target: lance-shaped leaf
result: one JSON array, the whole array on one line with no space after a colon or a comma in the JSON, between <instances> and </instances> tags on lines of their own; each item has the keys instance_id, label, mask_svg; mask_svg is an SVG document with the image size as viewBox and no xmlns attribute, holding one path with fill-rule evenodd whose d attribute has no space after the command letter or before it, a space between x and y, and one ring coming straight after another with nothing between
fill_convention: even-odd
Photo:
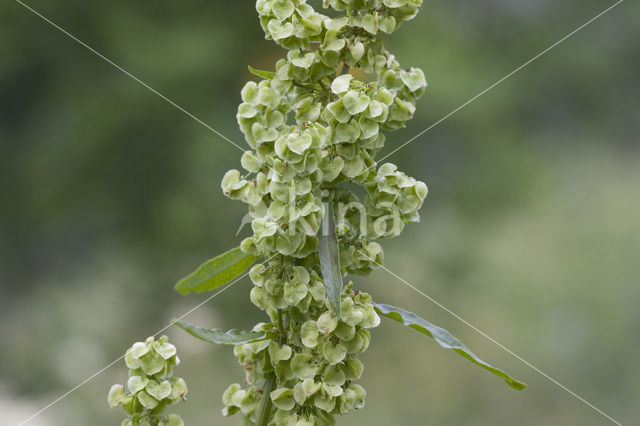
<instances>
[{"instance_id":1,"label":"lance-shaped leaf","mask_svg":"<svg viewBox=\"0 0 640 426\"><path fill-rule=\"evenodd\" d=\"M214 258L207 261L201 265L193 272L181 280L175 285L175 289L183 294L189 293L190 291L197 292L212 290L219 287L236 278L246 271L258 257L254 255L245 253L238 246Z\"/></svg>"},{"instance_id":2,"label":"lance-shaped leaf","mask_svg":"<svg viewBox=\"0 0 640 426\"><path fill-rule=\"evenodd\" d=\"M225 332L219 329L213 329L205 328L189 324L179 320L174 322L174 324L196 337L204 341L217 344L228 345L238 345L245 344L268 339L267 332L260 332L232 329Z\"/></svg>"},{"instance_id":3,"label":"lance-shaped leaf","mask_svg":"<svg viewBox=\"0 0 640 426\"><path fill-rule=\"evenodd\" d=\"M262 70L254 69L253 67L249 66L248 67L249 71L253 74L260 77L267 79L271 79L275 76L275 72L271 72Z\"/></svg>"},{"instance_id":4,"label":"lance-shaped leaf","mask_svg":"<svg viewBox=\"0 0 640 426\"><path fill-rule=\"evenodd\" d=\"M479 358L464 345L461 341L444 329L434 325L412 313L403 309L389 305L383 304L373 303L376 311L381 315L385 316L421 332L434 339L443 348L453 350L476 364L498 376L503 378L508 385L513 389L520 390L525 389L527 385L514 379L503 371L492 366Z\"/></svg>"},{"instance_id":5,"label":"lance-shaped leaf","mask_svg":"<svg viewBox=\"0 0 640 426\"><path fill-rule=\"evenodd\" d=\"M333 219L333 212L331 204L329 204L324 216L321 227L318 234L318 250L322 276L325 283L327 296L331 307L338 319L340 318L341 298L341 292L343 284L339 259L339 246L334 224Z\"/></svg>"}]
</instances>

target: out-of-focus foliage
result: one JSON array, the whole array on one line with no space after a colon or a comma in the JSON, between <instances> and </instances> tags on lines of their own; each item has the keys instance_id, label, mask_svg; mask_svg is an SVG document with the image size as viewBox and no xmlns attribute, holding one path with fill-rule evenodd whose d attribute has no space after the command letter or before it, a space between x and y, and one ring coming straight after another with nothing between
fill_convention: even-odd
<instances>
[{"instance_id":1,"label":"out-of-focus foliage","mask_svg":"<svg viewBox=\"0 0 640 426\"><path fill-rule=\"evenodd\" d=\"M640 66L640 6L628 1L389 158L409 174L428 182L431 198L413 232L390 243L386 266L625 424L639 419L638 360L640 220L638 122L633 113L640 108L637 70ZM13 1L0 4L0 409L10 425L17 423L120 355L132 341L141 340L204 299L200 296L180 297L171 285L200 261L237 244L243 206L225 200L218 187L229 165L238 168L239 151ZM115 2L30 3L33 7L239 144L243 139L234 122L239 89L250 76L245 64L267 70L283 52L264 39L252 2ZM483 358L492 360L530 385L523 393L509 392L501 383L399 325L388 323L376 329L374 339L394 343L373 348L363 357L371 372L362 382L368 391L367 409L344 421L376 425L603 424L603 418L381 270L369 278L356 277L359 286L395 305L402 305L451 331ZM481 2L427 2L417 19L384 41L397 57L425 70L429 86L409 127L388 137L386 150L392 150L608 6L597 0L563 2L490 0ZM190 400L175 409L188 424L235 423L218 419L221 392L237 373L232 354L168 329L184 360L180 373L190 385ZM122 361L32 421L34 425L82 424L111 425L118 421L105 403L103 393L127 371ZM221 328L249 328L261 316L245 302L250 286L245 279L186 318L190 322Z\"/></svg>"}]
</instances>

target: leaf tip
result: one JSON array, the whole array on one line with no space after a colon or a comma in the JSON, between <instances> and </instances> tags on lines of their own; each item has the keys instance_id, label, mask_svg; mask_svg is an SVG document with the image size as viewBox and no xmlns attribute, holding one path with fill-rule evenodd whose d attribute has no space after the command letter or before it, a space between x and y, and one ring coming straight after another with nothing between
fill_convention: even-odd
<instances>
[{"instance_id":1,"label":"leaf tip","mask_svg":"<svg viewBox=\"0 0 640 426\"><path fill-rule=\"evenodd\" d=\"M505 382L513 389L519 391L523 390L529 386L526 383L517 381L518 380L513 379L509 380L505 378Z\"/></svg>"},{"instance_id":2,"label":"leaf tip","mask_svg":"<svg viewBox=\"0 0 640 426\"><path fill-rule=\"evenodd\" d=\"M184 288L184 281L182 278L181 280L177 282L174 286L174 290L178 292L183 295L190 293L188 288Z\"/></svg>"}]
</instances>

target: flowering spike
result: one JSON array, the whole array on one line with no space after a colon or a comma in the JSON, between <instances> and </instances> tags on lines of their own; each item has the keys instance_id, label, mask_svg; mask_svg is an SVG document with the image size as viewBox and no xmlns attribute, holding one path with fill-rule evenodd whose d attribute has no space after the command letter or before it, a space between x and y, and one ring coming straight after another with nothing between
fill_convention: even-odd
<instances>
[{"instance_id":1,"label":"flowering spike","mask_svg":"<svg viewBox=\"0 0 640 426\"><path fill-rule=\"evenodd\" d=\"M244 177L237 169L227 172L221 186L226 196L248 203L253 234L241 243L242 250L271 260L253 267L249 274L254 284L250 293L251 301L269 316L271 324L258 324L253 331L279 330L271 339L235 346L234 353L245 370L245 386L233 383L223 394L225 416L240 412L246 424L332 425L333 417L364 405L365 389L352 382L361 376L363 367L357 356L369 346L369 330L381 322L368 294L355 290L351 281L330 295L322 275L318 247L323 223L334 223L338 250L331 250L330 260L340 268L336 277L349 273L368 274L384 257L378 239L397 236L407 223L419 221L418 211L428 192L425 184L405 175L390 163L378 167L373 158L386 142L381 130L399 129L414 115L416 99L423 93L427 83L421 69L401 67L395 57L385 49L379 35L394 32L401 23L415 17L423 0L324 0L323 6L339 13L332 18L316 11L304 0L257 0L256 9L267 38L288 50L287 56L276 63L274 72L252 72L262 80L248 82L241 91L242 103L238 106L237 121L251 149L242 156L242 166L251 177ZM353 182L364 188L362 200L343 184ZM357 77L375 75L371 82ZM333 211L333 220L322 220Z\"/></svg>"}]
</instances>

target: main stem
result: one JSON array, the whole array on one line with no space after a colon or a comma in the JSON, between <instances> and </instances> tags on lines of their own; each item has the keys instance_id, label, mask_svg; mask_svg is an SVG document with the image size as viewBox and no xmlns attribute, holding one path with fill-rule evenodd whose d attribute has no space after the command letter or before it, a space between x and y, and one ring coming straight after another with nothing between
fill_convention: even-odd
<instances>
[{"instance_id":1,"label":"main stem","mask_svg":"<svg viewBox=\"0 0 640 426\"><path fill-rule=\"evenodd\" d=\"M275 373L271 372L266 378L263 386L263 392L261 404L259 413L256 422L256 426L267 426L270 420L270 416L272 402L271 400L270 393L274 390L275 386L275 382L276 378Z\"/></svg>"},{"instance_id":2,"label":"main stem","mask_svg":"<svg viewBox=\"0 0 640 426\"><path fill-rule=\"evenodd\" d=\"M270 415L272 403L270 393L274 390L276 383L276 377L275 372L271 372L265 379L262 390L262 399L258 415L256 422L256 426L267 426L270 420ZM283 322L283 312L279 309L277 312L277 320L279 328L281 341L283 341L285 334Z\"/></svg>"},{"instance_id":3,"label":"main stem","mask_svg":"<svg viewBox=\"0 0 640 426\"><path fill-rule=\"evenodd\" d=\"M283 318L283 313L281 309L278 309L277 314L277 319L280 336L280 341L284 343L285 337L285 332Z\"/></svg>"}]
</instances>

